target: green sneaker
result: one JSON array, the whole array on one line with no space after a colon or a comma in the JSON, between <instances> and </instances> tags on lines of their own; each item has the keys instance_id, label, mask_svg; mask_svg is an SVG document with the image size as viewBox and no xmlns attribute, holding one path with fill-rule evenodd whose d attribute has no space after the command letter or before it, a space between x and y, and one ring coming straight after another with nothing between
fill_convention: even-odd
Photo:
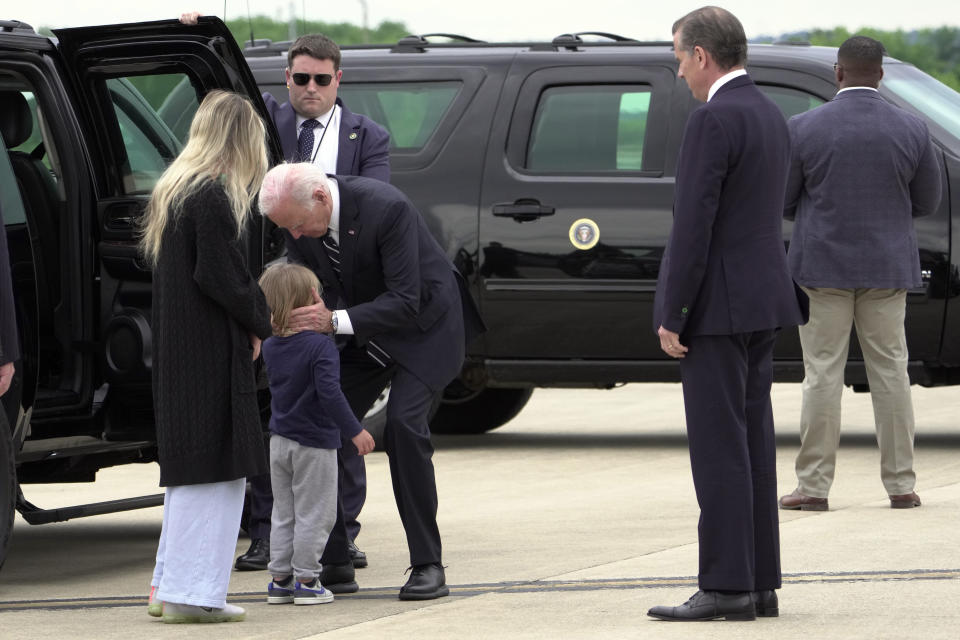
<instances>
[{"instance_id":1,"label":"green sneaker","mask_svg":"<svg viewBox=\"0 0 960 640\"><path fill-rule=\"evenodd\" d=\"M238 622L245 619L245 610L238 606L227 604L222 608L205 607L167 602L163 605L162 623L205 623Z\"/></svg>"},{"instance_id":2,"label":"green sneaker","mask_svg":"<svg viewBox=\"0 0 960 640\"><path fill-rule=\"evenodd\" d=\"M148 602L148 607L147 612L150 617L161 617L163 613L163 602L155 599L155 595L157 587L155 586L151 586Z\"/></svg>"}]
</instances>

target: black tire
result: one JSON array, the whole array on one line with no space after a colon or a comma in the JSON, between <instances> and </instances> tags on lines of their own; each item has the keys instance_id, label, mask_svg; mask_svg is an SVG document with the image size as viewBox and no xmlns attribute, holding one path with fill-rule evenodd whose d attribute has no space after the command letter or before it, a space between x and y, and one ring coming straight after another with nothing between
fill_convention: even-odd
<instances>
[{"instance_id":1,"label":"black tire","mask_svg":"<svg viewBox=\"0 0 960 640\"><path fill-rule=\"evenodd\" d=\"M495 429L507 423L518 414L528 402L533 392L533 388L487 388L477 391L470 391L456 380L445 391L443 400L431 423L431 429L434 433L447 434L479 434Z\"/></svg>"},{"instance_id":2,"label":"black tire","mask_svg":"<svg viewBox=\"0 0 960 640\"><path fill-rule=\"evenodd\" d=\"M0 569L5 561L14 523L17 489L16 472L11 433L5 411L0 406Z\"/></svg>"}]
</instances>

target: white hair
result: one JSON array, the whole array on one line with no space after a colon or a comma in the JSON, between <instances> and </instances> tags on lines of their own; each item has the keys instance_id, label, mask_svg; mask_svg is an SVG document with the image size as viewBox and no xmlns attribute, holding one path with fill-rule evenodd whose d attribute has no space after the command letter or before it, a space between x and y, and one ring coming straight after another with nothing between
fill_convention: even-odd
<instances>
[{"instance_id":1,"label":"white hair","mask_svg":"<svg viewBox=\"0 0 960 640\"><path fill-rule=\"evenodd\" d=\"M290 197L303 206L308 206L315 190L319 188L329 195L331 190L328 178L322 169L310 163L285 163L276 166L267 172L263 180L258 201L258 208L263 216L269 216L276 211L277 206L285 195Z\"/></svg>"}]
</instances>

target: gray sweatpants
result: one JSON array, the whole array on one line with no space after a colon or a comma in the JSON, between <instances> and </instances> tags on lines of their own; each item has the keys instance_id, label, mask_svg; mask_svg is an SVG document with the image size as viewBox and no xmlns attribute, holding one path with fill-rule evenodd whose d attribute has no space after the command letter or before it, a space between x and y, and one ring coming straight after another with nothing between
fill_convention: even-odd
<instances>
[{"instance_id":1,"label":"gray sweatpants","mask_svg":"<svg viewBox=\"0 0 960 640\"><path fill-rule=\"evenodd\" d=\"M323 449L306 446L273 433L270 439L270 465L273 500L269 572L274 576L294 575L298 581L309 582L320 575L319 560L336 519L337 481L337 453L335 449Z\"/></svg>"}]
</instances>

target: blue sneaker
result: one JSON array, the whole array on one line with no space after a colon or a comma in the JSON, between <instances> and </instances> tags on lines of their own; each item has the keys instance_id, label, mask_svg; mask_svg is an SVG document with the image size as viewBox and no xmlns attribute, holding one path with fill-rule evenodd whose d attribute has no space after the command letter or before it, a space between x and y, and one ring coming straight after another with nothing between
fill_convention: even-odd
<instances>
[{"instance_id":1,"label":"blue sneaker","mask_svg":"<svg viewBox=\"0 0 960 640\"><path fill-rule=\"evenodd\" d=\"M315 579L310 582L304 583L297 581L293 598L294 605L308 605L328 603L334 601L334 594L328 590L324 588L319 579Z\"/></svg>"},{"instance_id":2,"label":"blue sneaker","mask_svg":"<svg viewBox=\"0 0 960 640\"><path fill-rule=\"evenodd\" d=\"M267 594L267 604L287 604L295 601L293 579L292 575L282 582L272 581L268 584Z\"/></svg>"}]
</instances>

